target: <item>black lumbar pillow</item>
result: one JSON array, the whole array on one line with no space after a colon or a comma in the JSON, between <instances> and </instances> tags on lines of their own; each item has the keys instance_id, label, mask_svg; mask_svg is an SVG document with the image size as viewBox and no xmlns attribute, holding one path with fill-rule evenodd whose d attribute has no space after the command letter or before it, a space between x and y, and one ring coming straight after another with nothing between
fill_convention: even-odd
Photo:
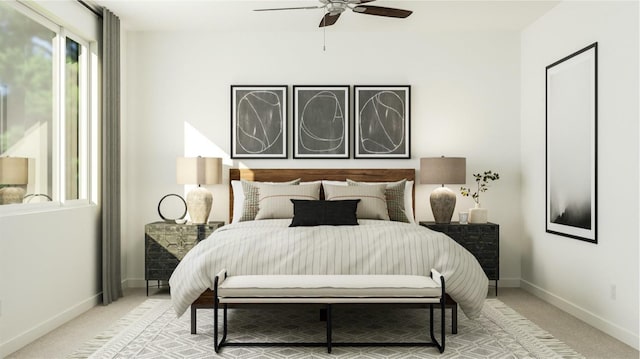
<instances>
[{"instance_id":1,"label":"black lumbar pillow","mask_svg":"<svg viewBox=\"0 0 640 359\"><path fill-rule=\"evenodd\" d=\"M361 199L349 200L330 201L316 200L300 200L290 199L294 206L294 216L289 227L304 226L333 225L358 225L356 214L357 206Z\"/></svg>"}]
</instances>

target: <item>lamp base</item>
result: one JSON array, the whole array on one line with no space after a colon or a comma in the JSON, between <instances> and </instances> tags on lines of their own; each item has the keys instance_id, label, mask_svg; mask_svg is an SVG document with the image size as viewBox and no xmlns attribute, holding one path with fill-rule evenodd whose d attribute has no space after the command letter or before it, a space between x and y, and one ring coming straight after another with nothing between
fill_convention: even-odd
<instances>
[{"instance_id":1,"label":"lamp base","mask_svg":"<svg viewBox=\"0 0 640 359\"><path fill-rule=\"evenodd\" d=\"M454 192L448 188L443 186L435 189L431 192L430 197L430 201L431 207L434 217L436 223L441 224L449 224L451 220L455 208L456 200L456 196Z\"/></svg>"},{"instance_id":2,"label":"lamp base","mask_svg":"<svg viewBox=\"0 0 640 359\"><path fill-rule=\"evenodd\" d=\"M197 187L190 191L187 195L186 199L188 212L192 223L195 224L203 224L207 223L212 206L212 194L206 189L202 187Z\"/></svg>"},{"instance_id":3,"label":"lamp base","mask_svg":"<svg viewBox=\"0 0 640 359\"><path fill-rule=\"evenodd\" d=\"M18 187L5 187L0 189L0 204L8 204L23 203L24 196L26 192L24 188Z\"/></svg>"}]
</instances>

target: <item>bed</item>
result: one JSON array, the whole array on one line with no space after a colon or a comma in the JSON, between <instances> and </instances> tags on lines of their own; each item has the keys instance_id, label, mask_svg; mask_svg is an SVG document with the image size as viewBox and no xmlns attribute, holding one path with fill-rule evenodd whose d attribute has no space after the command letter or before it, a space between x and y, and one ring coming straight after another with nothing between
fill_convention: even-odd
<instances>
[{"instance_id":1,"label":"bed","mask_svg":"<svg viewBox=\"0 0 640 359\"><path fill-rule=\"evenodd\" d=\"M209 288L213 288L213 278L223 267L235 275L252 274L403 274L426 275L434 267L447 279L447 293L458 303L465 314L470 318L478 317L487 293L488 280L474 256L444 234L430 230L414 223L361 219L358 226L322 226L289 228L290 219L268 219L232 223L219 229L187 253L172 275L170 281L172 303L176 314L180 316L192 305L209 307L213 304ZM234 201L231 181L242 179L263 182L282 182L300 178L304 183L322 180L341 181L348 179L366 182L393 182L402 180L415 181L415 169L230 169L230 219L234 212ZM415 201L411 190L411 208Z\"/></svg>"}]
</instances>

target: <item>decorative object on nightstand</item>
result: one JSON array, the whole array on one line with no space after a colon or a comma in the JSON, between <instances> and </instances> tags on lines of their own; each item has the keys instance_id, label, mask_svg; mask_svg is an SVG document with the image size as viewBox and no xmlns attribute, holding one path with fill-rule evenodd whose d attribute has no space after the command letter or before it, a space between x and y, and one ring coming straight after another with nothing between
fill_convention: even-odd
<instances>
[{"instance_id":1,"label":"decorative object on nightstand","mask_svg":"<svg viewBox=\"0 0 640 359\"><path fill-rule=\"evenodd\" d=\"M456 203L456 194L444 185L447 184L462 184L466 183L466 158L456 157L437 157L421 158L420 174L421 184L439 184L442 186L432 191L430 195L430 204L436 223L450 223Z\"/></svg>"},{"instance_id":2,"label":"decorative object on nightstand","mask_svg":"<svg viewBox=\"0 0 640 359\"><path fill-rule=\"evenodd\" d=\"M432 230L444 233L466 249L475 256L483 269L489 280L495 280L495 294L498 295L499 265L499 225L494 223L474 224L462 224L455 222L448 224L441 224L421 221L419 224Z\"/></svg>"},{"instance_id":3,"label":"decorative object on nightstand","mask_svg":"<svg viewBox=\"0 0 640 359\"><path fill-rule=\"evenodd\" d=\"M192 223L197 224L203 224L207 222L212 206L212 194L205 188L199 186L211 184L220 184L222 177L222 158L200 157L189 158L177 158L177 184L195 184L199 185L188 193L186 199L188 212Z\"/></svg>"},{"instance_id":4,"label":"decorative object on nightstand","mask_svg":"<svg viewBox=\"0 0 640 359\"><path fill-rule=\"evenodd\" d=\"M217 221L213 221L206 224L179 224L167 222L154 222L145 225L145 279L147 283L147 296L149 288L149 281L154 280L158 281L158 288L160 285L160 281L168 281L175 268L188 251L196 245L201 240L205 239L218 228L223 226L225 222Z\"/></svg>"},{"instance_id":5,"label":"decorative object on nightstand","mask_svg":"<svg viewBox=\"0 0 640 359\"><path fill-rule=\"evenodd\" d=\"M0 185L5 186L0 189L0 204L5 204L22 203L25 193L23 186L28 184L28 158L16 157L0 157Z\"/></svg>"},{"instance_id":6,"label":"decorative object on nightstand","mask_svg":"<svg viewBox=\"0 0 640 359\"><path fill-rule=\"evenodd\" d=\"M468 217L469 213L467 212L460 212L459 215L459 223L462 224L468 224Z\"/></svg>"},{"instance_id":7,"label":"decorative object on nightstand","mask_svg":"<svg viewBox=\"0 0 640 359\"><path fill-rule=\"evenodd\" d=\"M167 194L161 198L158 204L158 213L161 218L166 222L170 222L179 223L186 217L187 211L187 206L186 202L183 197L177 194ZM177 209L175 208L179 208L177 212L173 212ZM173 200L169 202L165 202L168 200ZM186 223L185 219L182 223ZM167 214L171 213L172 215ZM178 215L178 213L182 213Z\"/></svg>"},{"instance_id":8,"label":"decorative object on nightstand","mask_svg":"<svg viewBox=\"0 0 640 359\"><path fill-rule=\"evenodd\" d=\"M473 175L477 184L477 191L471 194L471 188L461 187L460 189L462 196L467 196L471 195L475 203L475 206L469 210L469 223L474 223L478 224L483 223L487 223L488 217L488 210L481 207L479 199L480 193L488 191L488 182L497 180L500 178L498 172L494 173L490 170L485 172L482 174L478 173Z\"/></svg>"}]
</instances>

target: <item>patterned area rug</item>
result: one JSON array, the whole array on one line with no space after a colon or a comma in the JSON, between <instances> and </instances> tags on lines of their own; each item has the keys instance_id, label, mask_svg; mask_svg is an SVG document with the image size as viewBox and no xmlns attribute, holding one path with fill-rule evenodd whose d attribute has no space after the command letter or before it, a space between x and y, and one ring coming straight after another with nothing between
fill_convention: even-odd
<instances>
[{"instance_id":1,"label":"patterned area rug","mask_svg":"<svg viewBox=\"0 0 640 359\"><path fill-rule=\"evenodd\" d=\"M447 334L445 351L442 355L434 347L334 347L331 355L326 353L326 347L274 347L270 348L248 347L224 347L218 357L213 350L213 315L211 310L198 310L198 334L191 336L188 312L180 318L176 318L168 299L149 299L117 322L114 327L84 345L68 358L241 358L583 358L582 356L513 310L497 299L487 299L480 318L476 320L469 320L460 311L457 335ZM334 341L378 341L425 341L428 337L428 309L406 309L344 308L336 307L333 311ZM241 309L229 310L229 341L325 341L325 323L319 321L318 309L300 307L293 309ZM447 333L450 333L450 318L447 316ZM435 336L439 338L438 329Z\"/></svg>"}]
</instances>

